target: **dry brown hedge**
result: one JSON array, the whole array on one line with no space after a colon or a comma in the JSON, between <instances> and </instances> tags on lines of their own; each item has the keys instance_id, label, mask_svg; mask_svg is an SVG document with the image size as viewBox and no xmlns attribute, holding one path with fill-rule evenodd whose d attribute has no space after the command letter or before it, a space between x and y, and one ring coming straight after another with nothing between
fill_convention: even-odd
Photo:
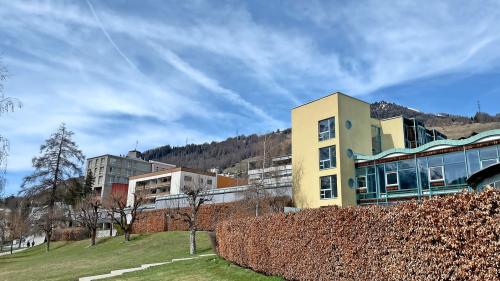
<instances>
[{"instance_id":1,"label":"dry brown hedge","mask_svg":"<svg viewBox=\"0 0 500 281\"><path fill-rule=\"evenodd\" d=\"M217 227L218 251L221 256L235 263L269 275L278 275L290 280L500 280L500 190L488 190L481 193L466 193L433 199L420 203L406 203L388 207L376 206L362 207L309 209L293 214L279 214L221 222Z\"/></svg>"},{"instance_id":2,"label":"dry brown hedge","mask_svg":"<svg viewBox=\"0 0 500 281\"><path fill-rule=\"evenodd\" d=\"M81 240L88 239L90 234L87 228L83 227L71 227L67 228L56 228L53 232L52 239L50 240L55 241L77 241Z\"/></svg>"},{"instance_id":3,"label":"dry brown hedge","mask_svg":"<svg viewBox=\"0 0 500 281\"><path fill-rule=\"evenodd\" d=\"M253 205L238 201L238 202L202 205L197 216L197 229L204 231L213 231L218 223L224 220L239 218L245 218L251 216L255 216L255 210ZM162 209L149 211L145 211L139 214L132 228L132 233L143 233L169 231L184 231L188 230L188 225L177 216L175 216L175 212L187 212L189 208L181 208L180 210L166 209ZM286 206L290 205L291 201L289 197L271 198L276 205L281 205ZM274 210L269 206L269 202L263 202L261 209L262 213L270 213ZM281 201L278 203L275 201Z\"/></svg>"}]
</instances>

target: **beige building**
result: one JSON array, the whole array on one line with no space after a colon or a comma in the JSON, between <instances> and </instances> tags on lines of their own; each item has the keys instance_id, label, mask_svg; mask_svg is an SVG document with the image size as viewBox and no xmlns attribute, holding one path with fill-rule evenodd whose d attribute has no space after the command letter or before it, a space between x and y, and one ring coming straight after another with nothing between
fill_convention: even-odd
<instances>
[{"instance_id":1,"label":"beige building","mask_svg":"<svg viewBox=\"0 0 500 281\"><path fill-rule=\"evenodd\" d=\"M347 206L356 205L355 172L355 154L368 155L373 155L392 148L414 148L432 141L447 138L442 134L436 131L426 129L422 123L416 120L402 117L380 120L370 117L370 104L338 92L299 106L292 109L292 167L294 188L293 197L297 207L301 208L326 206L330 205Z\"/></svg>"}]
</instances>

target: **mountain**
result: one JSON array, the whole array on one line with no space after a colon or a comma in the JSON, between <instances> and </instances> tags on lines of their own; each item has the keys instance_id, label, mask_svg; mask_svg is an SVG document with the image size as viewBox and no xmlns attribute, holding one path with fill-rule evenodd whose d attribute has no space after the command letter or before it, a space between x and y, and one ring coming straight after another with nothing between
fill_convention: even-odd
<instances>
[{"instance_id":1,"label":"mountain","mask_svg":"<svg viewBox=\"0 0 500 281\"><path fill-rule=\"evenodd\" d=\"M270 157L291 154L291 129L261 135L253 134L247 136L243 135L229 138L223 141L200 144L190 144L178 147L167 145L145 151L143 155L146 160L155 160L182 166L196 168L205 170L213 168L225 169L236 166L245 168L243 160L263 155L264 141L266 139L266 149ZM381 119L399 116L405 116L422 120L429 127L438 129L451 138L467 137L472 134L486 130L500 128L500 113L493 116L483 113L478 113L471 117L441 113L437 114L421 112L417 110L385 101L371 103L371 114L373 118Z\"/></svg>"}]
</instances>

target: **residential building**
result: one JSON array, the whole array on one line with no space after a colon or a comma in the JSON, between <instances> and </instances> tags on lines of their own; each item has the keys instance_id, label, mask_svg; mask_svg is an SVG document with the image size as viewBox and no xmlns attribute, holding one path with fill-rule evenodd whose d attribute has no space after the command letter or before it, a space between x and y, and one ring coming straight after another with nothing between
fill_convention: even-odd
<instances>
[{"instance_id":1,"label":"residential building","mask_svg":"<svg viewBox=\"0 0 500 281\"><path fill-rule=\"evenodd\" d=\"M262 159L255 159L248 162L248 180L249 184L261 183L265 185L278 185L282 184L291 183L292 177L292 160L291 155L285 155L287 156L274 157L264 165Z\"/></svg>"},{"instance_id":2,"label":"residential building","mask_svg":"<svg viewBox=\"0 0 500 281\"><path fill-rule=\"evenodd\" d=\"M317 207L332 205L345 206L356 205L358 201L356 186L356 155L379 155L390 149L415 149L436 141L443 141L447 137L438 131L427 129L422 122L410 118L398 117L380 120L370 117L370 104L338 92L293 108L292 112L292 170L295 177L294 200L298 208Z\"/></svg>"},{"instance_id":3,"label":"residential building","mask_svg":"<svg viewBox=\"0 0 500 281\"><path fill-rule=\"evenodd\" d=\"M134 150L129 152L126 156L116 156L108 154L103 155L90 158L87 159L87 173L90 170L95 178L93 188L96 194L104 198L110 196L112 183L117 183L128 184L128 177L151 172L152 163L145 161L141 158L140 152Z\"/></svg>"},{"instance_id":4,"label":"residential building","mask_svg":"<svg viewBox=\"0 0 500 281\"><path fill-rule=\"evenodd\" d=\"M134 201L133 193L139 193L145 199L147 204L154 204L157 197L177 194L181 194L181 187L188 185L202 185L208 189L215 189L217 185L217 179L216 174L189 168L180 167L176 168L143 174L129 177L128 197L127 204L132 205Z\"/></svg>"}]
</instances>

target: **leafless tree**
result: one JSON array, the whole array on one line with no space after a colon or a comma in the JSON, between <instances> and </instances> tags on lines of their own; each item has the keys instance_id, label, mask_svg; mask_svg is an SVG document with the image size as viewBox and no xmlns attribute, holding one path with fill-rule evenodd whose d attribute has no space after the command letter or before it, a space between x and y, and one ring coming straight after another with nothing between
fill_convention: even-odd
<instances>
[{"instance_id":1,"label":"leafless tree","mask_svg":"<svg viewBox=\"0 0 500 281\"><path fill-rule=\"evenodd\" d=\"M181 188L181 192L185 194L188 206L189 208L179 209L178 214L188 225L190 233L190 254L193 255L196 253L196 242L197 220L198 211L203 204L212 200L212 196L207 193L211 186L207 185L205 180L204 182L201 177L197 178L193 178L193 180L191 183L187 182Z\"/></svg>"},{"instance_id":2,"label":"leafless tree","mask_svg":"<svg viewBox=\"0 0 500 281\"><path fill-rule=\"evenodd\" d=\"M84 157L75 142L72 140L73 132L67 130L63 123L58 129L40 148L40 156L33 158L32 162L35 169L32 175L25 177L23 182L21 191L26 197L31 198L42 194L46 194L47 202L45 202L47 206L47 213L45 217L47 225L43 228L47 242L47 251L50 251L50 243L54 222L51 220L57 217L53 214L56 201L57 187L63 187L67 184L66 180L76 175L80 176L82 173L80 165L83 163Z\"/></svg>"},{"instance_id":3,"label":"leafless tree","mask_svg":"<svg viewBox=\"0 0 500 281\"><path fill-rule=\"evenodd\" d=\"M5 209L1 209L0 212L0 252L4 251L3 250L3 246L5 241L5 239L8 234L8 217L7 212Z\"/></svg>"},{"instance_id":4,"label":"leafless tree","mask_svg":"<svg viewBox=\"0 0 500 281\"><path fill-rule=\"evenodd\" d=\"M304 207L308 207L303 205L306 204L307 200L303 199L304 195L302 189L301 191L301 186L303 174L303 168L302 161L300 160L296 160L295 164L293 165L292 172L292 187L293 201L293 205L296 206L300 205Z\"/></svg>"},{"instance_id":5,"label":"leafless tree","mask_svg":"<svg viewBox=\"0 0 500 281\"><path fill-rule=\"evenodd\" d=\"M3 84L7 78L7 70L2 64L0 59L0 116L8 112L11 112L21 107L22 106L21 102L17 99L12 97L8 97L4 95L3 88ZM1 135L0 136L0 195L2 194L5 186L5 174L7 166L7 159L9 148L9 144L8 139Z\"/></svg>"},{"instance_id":6,"label":"leafless tree","mask_svg":"<svg viewBox=\"0 0 500 281\"><path fill-rule=\"evenodd\" d=\"M14 210L12 210L11 215L11 220L12 226L11 231L14 238L18 239L18 248L21 248L22 241L23 237L27 235L29 233L30 223L30 219L29 214L27 209L22 206L20 206L20 207Z\"/></svg>"},{"instance_id":7,"label":"leafless tree","mask_svg":"<svg viewBox=\"0 0 500 281\"><path fill-rule=\"evenodd\" d=\"M127 206L127 195L120 193L116 193L111 195L105 205L105 208L109 211L107 211L113 222L115 223L124 231L125 241L130 241L130 236L132 229L132 227L138 215L141 211L141 207L144 202L143 197L139 194L133 192L133 203L129 206Z\"/></svg>"},{"instance_id":8,"label":"leafless tree","mask_svg":"<svg viewBox=\"0 0 500 281\"><path fill-rule=\"evenodd\" d=\"M100 199L96 196L88 195L80 201L77 205L75 212L76 221L87 228L91 235L91 246L94 246L96 243L97 230L98 226L98 221L101 208L101 203Z\"/></svg>"}]
</instances>

